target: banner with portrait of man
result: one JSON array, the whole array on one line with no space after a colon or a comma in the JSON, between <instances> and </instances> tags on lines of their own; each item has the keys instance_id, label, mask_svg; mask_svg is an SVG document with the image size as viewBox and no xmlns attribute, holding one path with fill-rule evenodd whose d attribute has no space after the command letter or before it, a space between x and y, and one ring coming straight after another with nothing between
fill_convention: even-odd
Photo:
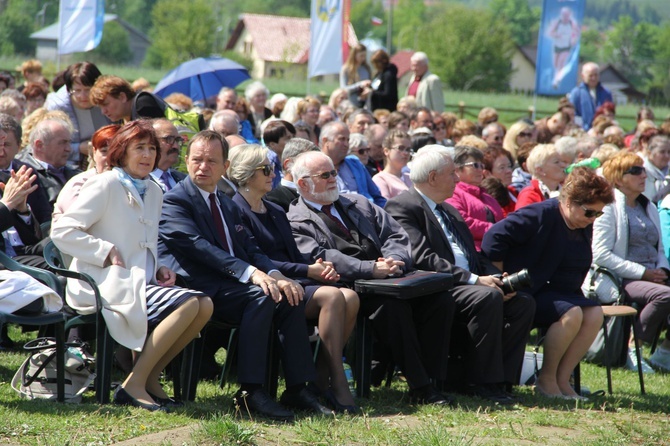
<instances>
[{"instance_id":1,"label":"banner with portrait of man","mask_svg":"<svg viewBox=\"0 0 670 446\"><path fill-rule=\"evenodd\" d=\"M585 0L544 0L539 34L536 65L536 94L547 95L565 95L577 84L581 30L583 20Z\"/></svg>"}]
</instances>

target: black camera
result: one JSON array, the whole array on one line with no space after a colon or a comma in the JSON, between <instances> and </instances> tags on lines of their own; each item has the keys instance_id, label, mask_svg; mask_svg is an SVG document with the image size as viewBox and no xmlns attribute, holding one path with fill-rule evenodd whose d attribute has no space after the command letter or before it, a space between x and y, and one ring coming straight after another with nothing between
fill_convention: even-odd
<instances>
[{"instance_id":1,"label":"black camera","mask_svg":"<svg viewBox=\"0 0 670 446\"><path fill-rule=\"evenodd\" d=\"M524 269L518 272L504 277L500 274L492 275L500 280L504 283L501 287L504 294L508 294L524 289L532 287L533 283L529 273L527 269Z\"/></svg>"}]
</instances>

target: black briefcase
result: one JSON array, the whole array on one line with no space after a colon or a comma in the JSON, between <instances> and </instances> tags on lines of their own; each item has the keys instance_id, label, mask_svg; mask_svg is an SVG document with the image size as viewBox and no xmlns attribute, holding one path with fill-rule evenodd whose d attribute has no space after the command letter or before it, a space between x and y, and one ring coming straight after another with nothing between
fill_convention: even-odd
<instances>
[{"instance_id":1,"label":"black briefcase","mask_svg":"<svg viewBox=\"0 0 670 446\"><path fill-rule=\"evenodd\" d=\"M400 277L396 277L381 279L359 279L354 282L354 288L356 292L362 295L371 295L391 297L401 299L410 299L448 290L453 286L453 278L451 274L417 270L408 273Z\"/></svg>"}]
</instances>

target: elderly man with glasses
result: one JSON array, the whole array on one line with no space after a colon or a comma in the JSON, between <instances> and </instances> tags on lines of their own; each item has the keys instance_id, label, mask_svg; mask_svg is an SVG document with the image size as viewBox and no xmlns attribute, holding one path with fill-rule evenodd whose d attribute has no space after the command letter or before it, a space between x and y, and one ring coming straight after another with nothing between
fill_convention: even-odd
<instances>
[{"instance_id":1,"label":"elderly man with glasses","mask_svg":"<svg viewBox=\"0 0 670 446\"><path fill-rule=\"evenodd\" d=\"M154 171L150 174L152 179L160 186L163 192L167 192L176 186L176 184L185 178L186 174L172 169L173 166L178 163L181 149L184 143L184 138L180 136L176 127L167 119L160 118L153 121L153 128L160 143L161 156L158 165Z\"/></svg>"},{"instance_id":2,"label":"elderly man with glasses","mask_svg":"<svg viewBox=\"0 0 670 446\"><path fill-rule=\"evenodd\" d=\"M356 279L381 279L401 274L411 268L411 250L407 233L388 213L359 195L340 195L337 183L338 173L331 159L321 152L306 152L296 159L291 170L301 198L292 203L288 215L299 250L312 259L320 258L333 263L343 282L352 284ZM419 403L443 405L452 401L437 390L432 383L445 381L451 322L454 316L454 303L447 290L415 299L399 299L368 296L361 300L360 312L366 315L374 314L373 329L407 379L410 399Z\"/></svg>"}]
</instances>

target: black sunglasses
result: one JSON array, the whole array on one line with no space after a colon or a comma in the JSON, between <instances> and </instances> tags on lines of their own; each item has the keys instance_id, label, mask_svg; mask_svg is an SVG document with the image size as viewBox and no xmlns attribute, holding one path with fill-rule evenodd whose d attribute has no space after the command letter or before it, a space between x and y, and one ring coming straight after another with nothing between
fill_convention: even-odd
<instances>
[{"instance_id":1,"label":"black sunglasses","mask_svg":"<svg viewBox=\"0 0 670 446\"><path fill-rule=\"evenodd\" d=\"M641 173L646 173L646 171L645 167L637 165L635 165L630 168L623 173L624 175L626 174L630 174L636 176L643 174Z\"/></svg>"},{"instance_id":2,"label":"black sunglasses","mask_svg":"<svg viewBox=\"0 0 670 446\"><path fill-rule=\"evenodd\" d=\"M356 150L359 155L363 155L370 151L370 148L360 148Z\"/></svg>"},{"instance_id":3,"label":"black sunglasses","mask_svg":"<svg viewBox=\"0 0 670 446\"><path fill-rule=\"evenodd\" d=\"M332 176L333 178L337 177L338 173L334 168L334 170L322 172L323 173L315 174L303 177L304 178L315 177L319 177L322 179L327 180Z\"/></svg>"},{"instance_id":4,"label":"black sunglasses","mask_svg":"<svg viewBox=\"0 0 670 446\"><path fill-rule=\"evenodd\" d=\"M274 163L270 164L268 164L257 167L255 170L262 170L263 175L267 177L269 177L274 170Z\"/></svg>"},{"instance_id":5,"label":"black sunglasses","mask_svg":"<svg viewBox=\"0 0 670 446\"><path fill-rule=\"evenodd\" d=\"M584 210L584 214L586 218L597 218L603 215L605 213L602 211L598 211L591 209L586 208L584 205L579 206Z\"/></svg>"}]
</instances>

